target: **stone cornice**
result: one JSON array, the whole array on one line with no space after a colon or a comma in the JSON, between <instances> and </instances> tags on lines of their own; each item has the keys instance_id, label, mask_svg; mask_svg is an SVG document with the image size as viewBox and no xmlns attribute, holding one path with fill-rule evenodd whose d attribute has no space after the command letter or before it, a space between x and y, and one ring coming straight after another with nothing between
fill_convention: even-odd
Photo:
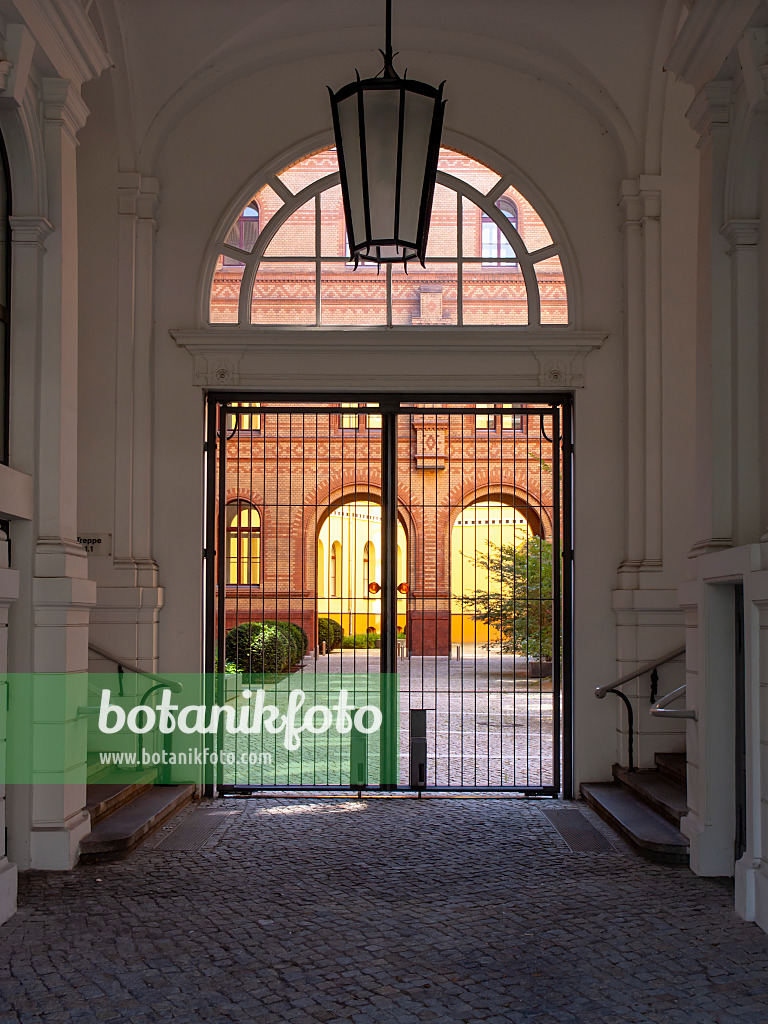
<instances>
[{"instance_id":1,"label":"stone cornice","mask_svg":"<svg viewBox=\"0 0 768 1024\"><path fill-rule=\"evenodd\" d=\"M552 328L439 327L350 329L328 328L292 329L215 327L199 330L177 330L169 332L178 346L186 349L194 357L196 385L209 388L262 387L268 389L298 389L315 390L372 387L395 391L428 385L437 389L491 388L501 386L563 388L584 387L584 357L605 342L607 334Z\"/></svg>"},{"instance_id":2,"label":"stone cornice","mask_svg":"<svg viewBox=\"0 0 768 1024\"><path fill-rule=\"evenodd\" d=\"M46 123L61 126L75 144L77 143L77 133L85 124L90 111L71 81L59 78L44 78L42 84L43 114Z\"/></svg>"},{"instance_id":3,"label":"stone cornice","mask_svg":"<svg viewBox=\"0 0 768 1024\"><path fill-rule=\"evenodd\" d=\"M670 71L699 91L716 77L728 57L749 25L751 19L759 4L759 0L730 0L726 3L721 0L697 0L682 26L664 64L665 69Z\"/></svg>"},{"instance_id":4,"label":"stone cornice","mask_svg":"<svg viewBox=\"0 0 768 1024\"><path fill-rule=\"evenodd\" d=\"M13 215L9 217L12 234L12 241L14 245L37 245L44 251L44 241L54 229L52 224L46 218L39 216L21 216Z\"/></svg>"},{"instance_id":5,"label":"stone cornice","mask_svg":"<svg viewBox=\"0 0 768 1024\"><path fill-rule=\"evenodd\" d=\"M99 76L103 70L111 66L111 61L93 25L79 0L14 0L14 4L22 20L28 27L40 48L61 77L75 82L79 88L83 83Z\"/></svg>"},{"instance_id":6,"label":"stone cornice","mask_svg":"<svg viewBox=\"0 0 768 1024\"><path fill-rule=\"evenodd\" d=\"M233 348L263 352L268 349L283 351L336 351L363 350L385 346L388 350L411 351L415 348L430 351L477 351L498 352L513 349L531 351L535 349L598 349L606 339L606 333L540 328L536 329L501 327L411 327L375 328L311 327L306 329L257 327L249 329L214 326L206 329L190 330L170 330L170 335L178 345L191 351L202 348Z\"/></svg>"},{"instance_id":7,"label":"stone cornice","mask_svg":"<svg viewBox=\"0 0 768 1024\"><path fill-rule=\"evenodd\" d=\"M686 116L691 126L701 137L714 127L725 127L729 123L732 86L731 81L714 81L706 84L699 90L687 112Z\"/></svg>"},{"instance_id":8,"label":"stone cornice","mask_svg":"<svg viewBox=\"0 0 768 1024\"><path fill-rule=\"evenodd\" d=\"M728 242L731 252L738 249L757 246L759 238L760 221L749 219L735 219L727 222L721 229L721 233Z\"/></svg>"}]
</instances>

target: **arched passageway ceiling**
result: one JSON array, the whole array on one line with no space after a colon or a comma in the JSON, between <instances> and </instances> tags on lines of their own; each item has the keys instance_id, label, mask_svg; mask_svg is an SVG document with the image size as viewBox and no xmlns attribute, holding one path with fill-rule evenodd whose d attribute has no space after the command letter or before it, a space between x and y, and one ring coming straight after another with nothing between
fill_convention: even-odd
<instances>
[{"instance_id":1,"label":"arched passageway ceiling","mask_svg":"<svg viewBox=\"0 0 768 1024\"><path fill-rule=\"evenodd\" d=\"M378 72L383 12L374 4L350 4L347 0L275 2L260 0L257 15L252 5L216 5L187 2L183 8L177 3L156 4L141 0L101 0L116 6L125 48L133 110L135 136L140 142L140 171L153 175L166 140L183 117L223 87L260 71L333 56L340 84L359 66L362 74ZM584 5L560 2L556 13L548 3L545 17L540 5L497 0L479 0L471 5L456 0L425 0L417 5L403 3L395 18L401 66L417 77L422 54L444 57L449 89L463 87L452 58L464 58L527 74L559 90L592 114L617 144L627 175L635 175L640 169L640 143L645 130L650 70L664 0L650 0L642 4L599 5L587 18ZM297 72L298 89L315 86L313 75Z\"/></svg>"}]
</instances>

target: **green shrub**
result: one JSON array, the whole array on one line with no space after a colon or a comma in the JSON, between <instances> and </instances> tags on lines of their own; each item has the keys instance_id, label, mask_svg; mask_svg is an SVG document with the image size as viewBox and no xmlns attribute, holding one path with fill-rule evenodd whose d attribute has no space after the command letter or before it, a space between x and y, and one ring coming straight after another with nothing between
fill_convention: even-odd
<instances>
[{"instance_id":1,"label":"green shrub","mask_svg":"<svg viewBox=\"0 0 768 1024\"><path fill-rule=\"evenodd\" d=\"M375 649L376 645L376 641L380 639L379 634L367 633L349 635L344 638L341 645L343 649Z\"/></svg>"},{"instance_id":2,"label":"green shrub","mask_svg":"<svg viewBox=\"0 0 768 1024\"><path fill-rule=\"evenodd\" d=\"M292 653L290 635L271 625L261 624L261 628L257 633L253 634L251 667L250 671L254 673L278 673L287 669L291 662Z\"/></svg>"},{"instance_id":3,"label":"green shrub","mask_svg":"<svg viewBox=\"0 0 768 1024\"><path fill-rule=\"evenodd\" d=\"M344 637L344 633L340 624L335 620L328 618L318 618L318 645L325 641L327 649L330 652L340 647Z\"/></svg>"},{"instance_id":4,"label":"green shrub","mask_svg":"<svg viewBox=\"0 0 768 1024\"><path fill-rule=\"evenodd\" d=\"M247 622L232 628L226 633L225 648L225 662L236 665L237 669L242 672L254 671L251 667L252 661L252 643L256 636L261 630L263 624Z\"/></svg>"},{"instance_id":5,"label":"green shrub","mask_svg":"<svg viewBox=\"0 0 768 1024\"><path fill-rule=\"evenodd\" d=\"M297 664L301 661L308 647L308 639L303 629L295 624L285 620L264 620L263 626L271 626L277 629L288 637L290 646L290 664Z\"/></svg>"},{"instance_id":6,"label":"green shrub","mask_svg":"<svg viewBox=\"0 0 768 1024\"><path fill-rule=\"evenodd\" d=\"M272 673L285 671L296 658L301 642L299 638L294 639L287 624L282 628L271 623L257 622L241 623L229 630L226 637L225 646L226 663L234 665L238 671L246 673Z\"/></svg>"}]
</instances>

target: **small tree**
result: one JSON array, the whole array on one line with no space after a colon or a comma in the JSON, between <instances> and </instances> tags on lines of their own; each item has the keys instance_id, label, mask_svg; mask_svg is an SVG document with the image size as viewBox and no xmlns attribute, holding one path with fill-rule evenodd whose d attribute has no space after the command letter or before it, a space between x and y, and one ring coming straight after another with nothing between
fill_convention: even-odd
<instances>
[{"instance_id":1,"label":"small tree","mask_svg":"<svg viewBox=\"0 0 768 1024\"><path fill-rule=\"evenodd\" d=\"M553 652L553 551L550 543L537 537L531 537L516 547L512 544L497 545L491 542L487 542L487 550L473 558L474 564L484 569L488 576L487 590L476 590L470 594L457 596L465 611L470 612L475 620L483 622L500 633L502 651L523 655L535 660L552 660Z\"/></svg>"}]
</instances>

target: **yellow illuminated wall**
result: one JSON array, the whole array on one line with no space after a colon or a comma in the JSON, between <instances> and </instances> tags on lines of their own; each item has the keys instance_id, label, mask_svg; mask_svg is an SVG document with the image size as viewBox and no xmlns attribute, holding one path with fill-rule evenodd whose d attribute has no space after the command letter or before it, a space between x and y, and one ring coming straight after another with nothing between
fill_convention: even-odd
<instances>
[{"instance_id":1,"label":"yellow illuminated wall","mask_svg":"<svg viewBox=\"0 0 768 1024\"><path fill-rule=\"evenodd\" d=\"M457 595L467 595L479 590L487 593L489 586L488 575L482 567L475 564L474 559L486 551L487 542L497 545L508 544L518 545L532 535L526 519L514 507L496 502L483 502L466 507L456 521L452 531L451 544L451 592L454 597L452 602L451 635L454 643L480 643L498 638L498 632L481 622L476 622L471 615L464 612L459 601L455 600Z\"/></svg>"},{"instance_id":2,"label":"yellow illuminated wall","mask_svg":"<svg viewBox=\"0 0 768 1024\"><path fill-rule=\"evenodd\" d=\"M317 554L317 576L318 616L332 618L341 623L346 635L353 633L365 633L370 625L379 633L381 620L381 598L369 593L367 583L381 583L381 506L367 501L344 504L333 511L326 519L320 529ZM398 521L397 534L397 584L406 582L407 550L406 535L403 527ZM403 630L406 620L407 598L398 596L398 629Z\"/></svg>"}]
</instances>

